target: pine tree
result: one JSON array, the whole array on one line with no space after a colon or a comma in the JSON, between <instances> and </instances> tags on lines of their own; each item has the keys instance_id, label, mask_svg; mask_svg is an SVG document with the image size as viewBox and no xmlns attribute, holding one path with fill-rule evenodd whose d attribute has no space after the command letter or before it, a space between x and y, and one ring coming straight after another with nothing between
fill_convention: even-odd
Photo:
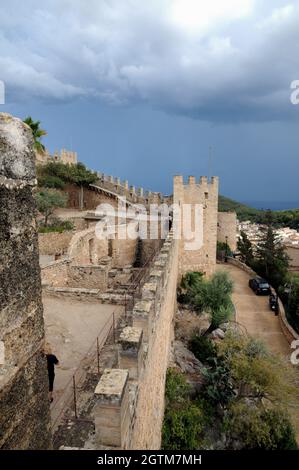
<instances>
[{"instance_id":1,"label":"pine tree","mask_svg":"<svg viewBox=\"0 0 299 470\"><path fill-rule=\"evenodd\" d=\"M265 277L275 289L284 283L288 271L289 263L289 258L286 253L286 249L282 244L275 232L273 226L273 217L271 211L267 211L265 219L265 225L261 229L261 238L257 246L256 254L257 262L257 267L261 275Z\"/></svg>"},{"instance_id":2,"label":"pine tree","mask_svg":"<svg viewBox=\"0 0 299 470\"><path fill-rule=\"evenodd\" d=\"M252 244L244 231L241 231L240 238L237 243L237 247L239 251L241 254L241 258L243 262L249 266L251 266L253 259L253 253Z\"/></svg>"}]
</instances>

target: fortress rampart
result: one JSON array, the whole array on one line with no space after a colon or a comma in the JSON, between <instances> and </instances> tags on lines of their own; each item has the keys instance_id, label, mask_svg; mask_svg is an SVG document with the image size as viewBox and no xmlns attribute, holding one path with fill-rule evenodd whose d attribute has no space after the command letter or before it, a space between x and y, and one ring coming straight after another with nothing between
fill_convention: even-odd
<instances>
[{"instance_id":1,"label":"fortress rampart","mask_svg":"<svg viewBox=\"0 0 299 470\"><path fill-rule=\"evenodd\" d=\"M135 188L137 187L133 185L129 185L129 182L127 180L123 181L118 177L116 177L99 172L97 172L99 185L104 188L121 196L125 196L129 200L132 202L146 205L151 204L160 204L165 201L162 193L158 192L147 191L141 187Z\"/></svg>"},{"instance_id":2,"label":"fortress rampart","mask_svg":"<svg viewBox=\"0 0 299 470\"><path fill-rule=\"evenodd\" d=\"M178 275L178 241L173 239L173 233L170 232L149 274L148 280L142 288L142 298L135 303L132 313L127 325L121 333L119 343L119 360L117 369L106 369L103 374L95 391L96 401L94 412L97 442L99 446L129 449L159 449L161 445L161 432L164 413L164 395L165 381L173 332L173 320L176 304L176 287Z\"/></svg>"}]
</instances>

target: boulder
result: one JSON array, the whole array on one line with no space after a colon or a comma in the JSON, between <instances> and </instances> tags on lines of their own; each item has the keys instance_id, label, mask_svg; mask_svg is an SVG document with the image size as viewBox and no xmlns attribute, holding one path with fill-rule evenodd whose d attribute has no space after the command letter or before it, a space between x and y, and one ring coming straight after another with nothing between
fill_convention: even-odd
<instances>
[{"instance_id":1,"label":"boulder","mask_svg":"<svg viewBox=\"0 0 299 470\"><path fill-rule=\"evenodd\" d=\"M186 348L184 344L180 341L174 341L174 361L184 373L190 374L197 373L201 373L204 366L195 356L191 351Z\"/></svg>"},{"instance_id":2,"label":"boulder","mask_svg":"<svg viewBox=\"0 0 299 470\"><path fill-rule=\"evenodd\" d=\"M225 333L222 329L218 328L216 329L211 333L211 337L214 339L224 339L225 335Z\"/></svg>"}]
</instances>

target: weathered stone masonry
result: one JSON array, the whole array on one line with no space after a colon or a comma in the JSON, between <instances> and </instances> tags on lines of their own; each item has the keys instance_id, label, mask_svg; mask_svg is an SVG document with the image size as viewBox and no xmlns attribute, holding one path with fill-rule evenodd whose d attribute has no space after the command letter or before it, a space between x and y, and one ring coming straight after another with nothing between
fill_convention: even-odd
<instances>
[{"instance_id":1,"label":"weathered stone masonry","mask_svg":"<svg viewBox=\"0 0 299 470\"><path fill-rule=\"evenodd\" d=\"M179 265L180 273L183 274L189 271L201 271L208 275L212 274L215 270L216 264L217 232L218 202L218 186L219 184L218 177L212 177L210 183L207 177L202 176L197 183L194 176L190 176L186 185L182 176L174 176L174 183L173 202L180 206L182 212L185 213L184 205L191 205L192 209L192 214L191 218L192 224L191 230L195 230L194 215L196 204L202 206L203 228L203 244L200 248L191 250L186 250L186 244L187 240L182 227L181 239L179 243L180 248L179 255Z\"/></svg>"},{"instance_id":2,"label":"weathered stone masonry","mask_svg":"<svg viewBox=\"0 0 299 470\"><path fill-rule=\"evenodd\" d=\"M0 449L45 449L51 447L49 406L47 394L48 385L45 359L40 352L44 341L44 330L38 250L35 216L35 206L32 190L36 183L32 135L30 129L19 120L1 112L0 117L0 286L0 340L4 342L5 352L5 362L0 367Z\"/></svg>"},{"instance_id":3,"label":"weathered stone masonry","mask_svg":"<svg viewBox=\"0 0 299 470\"><path fill-rule=\"evenodd\" d=\"M178 241L173 239L173 233L170 232L150 272L148 281L144 285L142 291L142 299L135 303L129 325L125 327L120 336L119 362L118 369L106 369L95 391L96 401L94 412L97 441L97 445L128 449L159 449L161 445L161 432L164 413L164 397L165 381L173 332L173 319L176 303L176 289L178 274Z\"/></svg>"}]
</instances>

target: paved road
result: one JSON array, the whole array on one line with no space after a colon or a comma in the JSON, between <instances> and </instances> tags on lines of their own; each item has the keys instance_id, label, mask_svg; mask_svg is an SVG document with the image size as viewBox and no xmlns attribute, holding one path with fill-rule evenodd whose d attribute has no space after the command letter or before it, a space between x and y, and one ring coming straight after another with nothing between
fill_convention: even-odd
<instances>
[{"instance_id":1,"label":"paved road","mask_svg":"<svg viewBox=\"0 0 299 470\"><path fill-rule=\"evenodd\" d=\"M229 264L223 264L218 266L218 270L225 270L229 273L234 282L233 302L236 308L236 321L241 324L252 337L259 338L265 343L272 352L276 353L289 360L292 351L281 330L278 317L268 308L268 296L256 296L248 286L248 282L250 278L248 274L237 267ZM290 408L290 413L296 432L297 441L299 444L299 405L294 408Z\"/></svg>"},{"instance_id":2,"label":"paved road","mask_svg":"<svg viewBox=\"0 0 299 470\"><path fill-rule=\"evenodd\" d=\"M268 302L268 296L256 296L248 286L248 282L250 277L247 273L235 266L227 264L223 264L217 269L228 271L234 282L233 302L236 308L236 321L246 328L249 335L262 339L274 353L279 353L285 357L289 357L292 352L286 339L281 330L278 317L269 309Z\"/></svg>"}]
</instances>

